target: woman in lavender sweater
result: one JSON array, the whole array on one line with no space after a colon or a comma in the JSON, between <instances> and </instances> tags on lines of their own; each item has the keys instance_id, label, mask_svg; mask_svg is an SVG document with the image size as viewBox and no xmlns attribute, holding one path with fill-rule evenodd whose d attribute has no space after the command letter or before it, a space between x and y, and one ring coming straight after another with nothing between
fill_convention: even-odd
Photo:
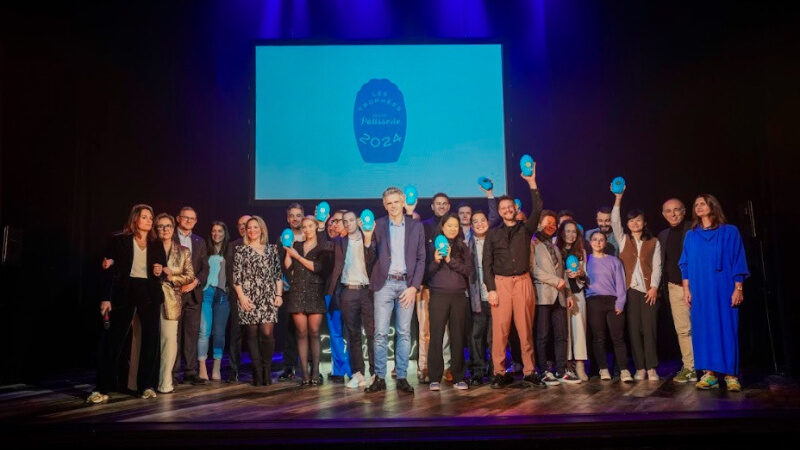
<instances>
[{"instance_id":1,"label":"woman in lavender sweater","mask_svg":"<svg viewBox=\"0 0 800 450\"><path fill-rule=\"evenodd\" d=\"M586 291L586 300L589 324L593 337L592 341L595 359L598 365L601 380L611 380L606 352L606 330L608 330L613 344L616 361L620 368L620 380L624 382L633 382L633 378L627 368L627 349L624 340L625 321L623 312L626 300L625 273L621 261L616 257L605 254L606 237L602 232L596 231L590 235L590 244L592 252L587 261L587 271L588 281Z\"/></svg>"}]
</instances>

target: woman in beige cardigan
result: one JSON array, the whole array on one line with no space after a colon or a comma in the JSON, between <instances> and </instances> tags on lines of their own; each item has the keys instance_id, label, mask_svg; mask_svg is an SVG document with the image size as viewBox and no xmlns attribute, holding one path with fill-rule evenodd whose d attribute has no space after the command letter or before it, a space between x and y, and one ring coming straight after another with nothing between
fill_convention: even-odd
<instances>
[{"instance_id":1,"label":"woman in beige cardigan","mask_svg":"<svg viewBox=\"0 0 800 450\"><path fill-rule=\"evenodd\" d=\"M162 278L162 288L165 298L161 313L161 352L158 391L162 393L170 393L174 391L172 370L175 363L177 352L177 333L181 310L181 286L191 283L195 278L189 249L173 242L173 235L175 227L175 220L170 214L162 213L156 217L156 226L158 237L162 243L166 256L167 266L162 266L157 263L154 267L154 274Z\"/></svg>"}]
</instances>

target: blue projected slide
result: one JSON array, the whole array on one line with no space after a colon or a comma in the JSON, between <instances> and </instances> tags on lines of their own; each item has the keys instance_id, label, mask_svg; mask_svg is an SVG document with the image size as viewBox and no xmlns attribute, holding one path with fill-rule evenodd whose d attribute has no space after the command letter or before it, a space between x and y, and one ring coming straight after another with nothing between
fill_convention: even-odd
<instances>
[{"instance_id":1,"label":"blue projected slide","mask_svg":"<svg viewBox=\"0 0 800 450\"><path fill-rule=\"evenodd\" d=\"M464 45L391 45L255 46L255 136L254 199L259 200L331 199L378 198L387 186L417 185L420 197L428 197L441 190L453 197L477 197L482 195L475 180L482 175L491 178L500 194L506 189L503 93L501 48L499 44L468 44Z\"/></svg>"}]
</instances>

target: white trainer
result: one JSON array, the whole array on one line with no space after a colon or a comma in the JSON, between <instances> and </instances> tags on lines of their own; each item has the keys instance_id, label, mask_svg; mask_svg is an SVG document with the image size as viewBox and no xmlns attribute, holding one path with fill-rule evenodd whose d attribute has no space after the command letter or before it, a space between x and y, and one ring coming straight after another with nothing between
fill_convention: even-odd
<instances>
[{"instance_id":1,"label":"white trainer","mask_svg":"<svg viewBox=\"0 0 800 450\"><path fill-rule=\"evenodd\" d=\"M366 385L365 377L360 372L356 372L346 384L346 388L357 389Z\"/></svg>"}]
</instances>

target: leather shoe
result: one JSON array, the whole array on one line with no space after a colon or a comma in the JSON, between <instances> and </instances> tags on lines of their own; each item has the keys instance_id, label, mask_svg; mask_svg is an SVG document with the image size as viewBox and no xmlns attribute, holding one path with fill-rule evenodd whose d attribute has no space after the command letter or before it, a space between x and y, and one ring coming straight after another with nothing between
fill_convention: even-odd
<instances>
[{"instance_id":1,"label":"leather shoe","mask_svg":"<svg viewBox=\"0 0 800 450\"><path fill-rule=\"evenodd\" d=\"M207 379L201 378L196 376L192 382L193 385L198 386L206 385L210 384L210 381Z\"/></svg>"},{"instance_id":2,"label":"leather shoe","mask_svg":"<svg viewBox=\"0 0 800 450\"><path fill-rule=\"evenodd\" d=\"M345 383L345 379L344 376L340 375L335 375L329 374L328 376L328 380L330 383L334 383L341 384Z\"/></svg>"},{"instance_id":3,"label":"leather shoe","mask_svg":"<svg viewBox=\"0 0 800 450\"><path fill-rule=\"evenodd\" d=\"M290 381L294 379L295 377L293 370L289 369L284 369L284 371L279 375L278 380L281 381Z\"/></svg>"},{"instance_id":4,"label":"leather shoe","mask_svg":"<svg viewBox=\"0 0 800 450\"><path fill-rule=\"evenodd\" d=\"M396 384L396 389L399 391L412 394L414 393L414 390L412 386L408 383L406 379L397 379Z\"/></svg>"},{"instance_id":5,"label":"leather shoe","mask_svg":"<svg viewBox=\"0 0 800 450\"><path fill-rule=\"evenodd\" d=\"M496 374L493 379L490 386L493 389L499 389L504 387L511 383L514 378L507 374Z\"/></svg>"},{"instance_id":6,"label":"leather shoe","mask_svg":"<svg viewBox=\"0 0 800 450\"><path fill-rule=\"evenodd\" d=\"M380 391L385 391L386 387L385 380L381 378L377 377L375 377L375 379L372 384L365 389L366 394L367 393L372 393Z\"/></svg>"},{"instance_id":7,"label":"leather shoe","mask_svg":"<svg viewBox=\"0 0 800 450\"><path fill-rule=\"evenodd\" d=\"M237 371L232 371L229 376L226 382L230 384L237 384L239 381L239 376Z\"/></svg>"}]
</instances>

